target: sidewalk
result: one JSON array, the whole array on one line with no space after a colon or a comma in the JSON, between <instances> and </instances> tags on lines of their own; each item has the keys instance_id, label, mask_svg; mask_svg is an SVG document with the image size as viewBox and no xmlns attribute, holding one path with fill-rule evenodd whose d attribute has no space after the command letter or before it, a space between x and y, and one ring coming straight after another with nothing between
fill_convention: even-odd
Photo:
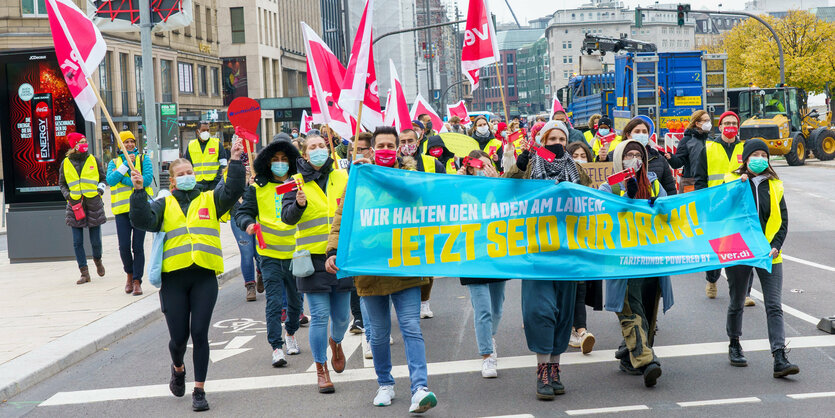
<instances>
[{"instance_id":1,"label":"sidewalk","mask_svg":"<svg viewBox=\"0 0 835 418\"><path fill-rule=\"evenodd\" d=\"M102 197L104 204L105 211L107 218L108 222L112 222L114 220L114 216L111 209L110 200L110 189L106 187L104 195ZM5 224L0 223L0 236L4 235L8 232ZM7 212L8 210L8 205L5 204L4 198L0 192L0 200L2 200L4 204L0 209L6 211L6 216L8 216ZM8 223L8 217L5 218L6 223ZM6 259L9 257L5 257Z\"/></svg>"},{"instance_id":2,"label":"sidewalk","mask_svg":"<svg viewBox=\"0 0 835 418\"><path fill-rule=\"evenodd\" d=\"M161 316L156 288L144 280L142 296L132 296L124 293L125 277L118 251L116 234L103 237L103 261L108 274L99 278L90 259L92 283L75 285L80 273L75 261L17 264L9 264L8 251L0 251L0 336L0 398L0 402L49 377ZM228 224L221 224L221 234L226 272L219 277L221 284L240 273L240 260L238 248ZM145 242L146 255L150 255L152 237L147 234ZM243 285L234 281L229 285L240 285L243 298Z\"/></svg>"}]
</instances>

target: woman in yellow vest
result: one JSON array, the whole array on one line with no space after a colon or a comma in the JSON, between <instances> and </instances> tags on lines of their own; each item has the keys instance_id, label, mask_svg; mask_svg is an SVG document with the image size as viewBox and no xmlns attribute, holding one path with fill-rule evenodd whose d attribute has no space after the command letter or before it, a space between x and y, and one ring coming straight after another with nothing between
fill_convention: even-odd
<instances>
[{"instance_id":1,"label":"woman in yellow vest","mask_svg":"<svg viewBox=\"0 0 835 418\"><path fill-rule=\"evenodd\" d=\"M603 117L599 119L592 147L594 153L598 162L610 161L608 154L614 150L621 142L623 140L621 136L616 134L613 128L613 123L611 119L607 117Z\"/></svg>"},{"instance_id":2,"label":"woman in yellow vest","mask_svg":"<svg viewBox=\"0 0 835 418\"><path fill-rule=\"evenodd\" d=\"M477 141L480 149L491 155L498 172L504 171L507 169L502 167L502 162L503 150L502 141L496 138L491 125L484 115L475 118L473 122L473 127L470 132L470 136Z\"/></svg>"},{"instance_id":3,"label":"woman in yellow vest","mask_svg":"<svg viewBox=\"0 0 835 418\"><path fill-rule=\"evenodd\" d=\"M227 178L213 189L205 192L198 188L194 169L189 161L180 158L169 164L170 196L148 203L149 197L144 187L142 175L134 171L131 177L134 187L130 204L130 220L136 228L152 232L166 232L163 248L160 296L161 309L165 316L170 336L169 349L172 360L169 388L174 396L181 397L185 394L185 371L184 357L190 335L192 340L194 376L193 409L198 412L209 409L204 390L209 358L208 332L218 292L217 275L224 271L219 218L230 210L242 195L246 185L246 173L240 158L244 149L240 140L236 140L231 150L232 161L229 165Z\"/></svg>"},{"instance_id":4,"label":"woman in yellow vest","mask_svg":"<svg viewBox=\"0 0 835 418\"><path fill-rule=\"evenodd\" d=\"M282 223L281 218L283 194L278 194L276 188L289 180L296 172L296 162L300 154L289 140L278 139L272 142L260 152L254 162L256 176L252 185L248 188L236 213L234 221L240 229L250 235L256 235L256 225L260 226L262 239L267 248L255 247L260 257L260 265L266 297L266 309L267 339L272 349L272 367L282 367L287 364L284 349L286 344L286 354L291 355L299 354L300 348L294 335L300 326L300 315L302 311L302 303L295 280L290 268L295 248L295 237L296 227ZM285 291L287 296L287 318L284 325L287 335L282 339L282 310Z\"/></svg>"},{"instance_id":5,"label":"woman in yellow vest","mask_svg":"<svg viewBox=\"0 0 835 418\"><path fill-rule=\"evenodd\" d=\"M59 171L59 183L60 189L67 203L66 214L66 224L72 228L74 251L81 276L76 284L83 284L91 281L89 273L84 245L83 232L86 227L89 231L89 235L93 254L93 259L99 276L105 276L105 270L102 260L102 247L100 226L106 222L106 216L102 196L105 190L105 172L100 160L88 152L88 145L87 140L82 134L73 132L67 135L67 140L72 148L68 151Z\"/></svg>"},{"instance_id":6,"label":"woman in yellow vest","mask_svg":"<svg viewBox=\"0 0 835 418\"><path fill-rule=\"evenodd\" d=\"M134 228L131 224L129 219L130 197L132 193L133 187L126 158L130 159L136 168L141 171L144 186L149 196L153 193L150 187L153 180L153 169L151 161L146 155L139 153L133 133L129 131L121 131L120 139L128 152L127 157L120 152L118 156L108 163L106 180L111 189L111 208L115 218L120 257L127 277L125 288L126 294L142 295L141 286L145 262L144 245L145 231Z\"/></svg>"},{"instance_id":7,"label":"woman in yellow vest","mask_svg":"<svg viewBox=\"0 0 835 418\"><path fill-rule=\"evenodd\" d=\"M298 172L293 178L301 185L298 190L285 193L282 200L281 222L298 227L295 236L296 251L309 251L314 271L309 277L296 277L298 290L304 293L309 305L311 317L309 335L309 342L317 370L319 393L333 393L334 388L329 376L327 365L327 347L332 349L332 367L335 372L340 373L344 370L346 360L340 344L349 324L350 314L350 294L354 281L350 278L337 279L335 275L327 272L325 268L327 242L333 217L344 193L348 177L345 170L334 170L325 139L315 134L308 134L302 149L302 157L296 160ZM329 318L331 323L329 337L328 328Z\"/></svg>"},{"instance_id":8,"label":"woman in yellow vest","mask_svg":"<svg viewBox=\"0 0 835 418\"><path fill-rule=\"evenodd\" d=\"M663 311L667 312L673 306L673 290L669 276L612 280L606 280L605 285L606 290L605 309L616 313L624 338L614 357L620 360L619 370L631 375L642 375L645 387L653 387L662 373L660 363L653 351L657 313L660 298L663 298ZM646 146L633 139L622 142L610 154L616 173L626 169L634 169L636 173L635 177L612 186L604 182L598 189L632 199L651 200L666 196L666 192L659 182L655 173L648 169L649 162Z\"/></svg>"},{"instance_id":9,"label":"woman in yellow vest","mask_svg":"<svg viewBox=\"0 0 835 418\"><path fill-rule=\"evenodd\" d=\"M799 373L798 366L790 363L786 356L784 323L781 299L783 278L781 249L787 235L788 217L783 184L769 163L769 150L764 141L757 139L750 139L745 142L742 154L743 165L726 176L726 182L734 181L740 178L750 184L756 205L759 220L764 233L771 246L772 268L771 272L761 268L755 268L761 283L767 321L768 334L771 352L774 358L773 377L778 378ZM742 350L739 340L742 334L743 308L752 267L742 265L725 268L728 279L730 301L728 307L726 329L730 339L729 358L731 365L740 367L747 366L747 361Z\"/></svg>"}]
</instances>

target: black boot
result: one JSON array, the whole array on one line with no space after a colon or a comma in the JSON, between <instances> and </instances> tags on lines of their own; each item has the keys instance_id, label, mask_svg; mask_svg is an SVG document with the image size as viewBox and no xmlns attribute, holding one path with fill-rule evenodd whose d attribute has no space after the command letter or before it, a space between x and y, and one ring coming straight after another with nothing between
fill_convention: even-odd
<instances>
[{"instance_id":1,"label":"black boot","mask_svg":"<svg viewBox=\"0 0 835 418\"><path fill-rule=\"evenodd\" d=\"M170 390L173 395L177 397L183 397L185 393L185 369L181 372L176 371L174 366L172 363L171 370L171 377L169 385Z\"/></svg>"},{"instance_id":2,"label":"black boot","mask_svg":"<svg viewBox=\"0 0 835 418\"><path fill-rule=\"evenodd\" d=\"M774 367L773 378L779 378L799 373L799 367L796 365L789 362L786 355L785 348L777 349L773 354L774 358Z\"/></svg>"},{"instance_id":3,"label":"black boot","mask_svg":"<svg viewBox=\"0 0 835 418\"><path fill-rule=\"evenodd\" d=\"M207 401L205 397L205 392L203 389L195 387L192 395L193 399L193 411L205 411L210 409Z\"/></svg>"},{"instance_id":4,"label":"black boot","mask_svg":"<svg viewBox=\"0 0 835 418\"><path fill-rule=\"evenodd\" d=\"M737 367L745 367L748 365L746 357L745 357L740 343L738 338L731 338L729 348L729 360L731 365Z\"/></svg>"},{"instance_id":5,"label":"black boot","mask_svg":"<svg viewBox=\"0 0 835 418\"><path fill-rule=\"evenodd\" d=\"M644 383L646 387L652 387L656 385L657 379L661 376L662 372L660 365L656 363L651 363L644 368L643 373Z\"/></svg>"},{"instance_id":6,"label":"black boot","mask_svg":"<svg viewBox=\"0 0 835 418\"><path fill-rule=\"evenodd\" d=\"M537 367L537 398L541 400L553 400L555 397L554 389L551 385L550 370L550 364L546 363L539 363Z\"/></svg>"},{"instance_id":7,"label":"black boot","mask_svg":"<svg viewBox=\"0 0 835 418\"><path fill-rule=\"evenodd\" d=\"M560 379L560 372L559 363L548 363L550 370L550 384L553 389L555 395L560 395L565 394L565 388Z\"/></svg>"}]
</instances>

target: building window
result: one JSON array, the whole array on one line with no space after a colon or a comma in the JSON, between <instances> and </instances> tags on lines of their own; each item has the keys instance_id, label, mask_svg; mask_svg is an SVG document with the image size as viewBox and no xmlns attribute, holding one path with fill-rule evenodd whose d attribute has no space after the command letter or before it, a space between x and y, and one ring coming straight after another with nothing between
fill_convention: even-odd
<instances>
[{"instance_id":1,"label":"building window","mask_svg":"<svg viewBox=\"0 0 835 418\"><path fill-rule=\"evenodd\" d=\"M178 66L179 93L194 94L193 77L193 68L192 64L179 62Z\"/></svg>"},{"instance_id":2,"label":"building window","mask_svg":"<svg viewBox=\"0 0 835 418\"><path fill-rule=\"evenodd\" d=\"M566 79L568 79L570 74L568 70L564 70L563 73L563 77Z\"/></svg>"},{"instance_id":3,"label":"building window","mask_svg":"<svg viewBox=\"0 0 835 418\"><path fill-rule=\"evenodd\" d=\"M160 60L160 73L162 100L164 102L173 102L173 95L172 72L173 62L169 60Z\"/></svg>"},{"instance_id":4,"label":"building window","mask_svg":"<svg viewBox=\"0 0 835 418\"><path fill-rule=\"evenodd\" d=\"M506 54L506 61L508 64L512 64L514 61L514 56L512 54L508 54L507 56Z\"/></svg>"},{"instance_id":5,"label":"building window","mask_svg":"<svg viewBox=\"0 0 835 418\"><path fill-rule=\"evenodd\" d=\"M516 88L514 87L508 87L508 96L511 97L516 96Z\"/></svg>"},{"instance_id":6,"label":"building window","mask_svg":"<svg viewBox=\"0 0 835 418\"><path fill-rule=\"evenodd\" d=\"M212 42L213 40L212 31L215 26L213 24L212 14L212 10L207 6L205 9L206 39L207 42Z\"/></svg>"},{"instance_id":7,"label":"building window","mask_svg":"<svg viewBox=\"0 0 835 418\"><path fill-rule=\"evenodd\" d=\"M199 93L202 95L208 95L208 80L207 67L200 65L198 68L198 77Z\"/></svg>"},{"instance_id":8,"label":"building window","mask_svg":"<svg viewBox=\"0 0 835 418\"><path fill-rule=\"evenodd\" d=\"M219 96L219 88L220 80L219 69L215 67L214 66L211 70L212 74L211 82L212 86L212 95L215 96Z\"/></svg>"},{"instance_id":9,"label":"building window","mask_svg":"<svg viewBox=\"0 0 835 418\"><path fill-rule=\"evenodd\" d=\"M664 38L662 45L665 49L668 45L668 41L665 39Z\"/></svg>"},{"instance_id":10,"label":"building window","mask_svg":"<svg viewBox=\"0 0 835 418\"><path fill-rule=\"evenodd\" d=\"M568 45L568 49L571 49L572 47L572 42L570 41L568 41L567 44Z\"/></svg>"},{"instance_id":11,"label":"building window","mask_svg":"<svg viewBox=\"0 0 835 418\"><path fill-rule=\"evenodd\" d=\"M102 98L108 110L112 112L113 110L112 86L111 73L111 52L108 51L99 65L98 71L99 79L99 87Z\"/></svg>"},{"instance_id":12,"label":"building window","mask_svg":"<svg viewBox=\"0 0 835 418\"><path fill-rule=\"evenodd\" d=\"M515 86L515 77L513 76L509 76L507 80L508 87L509 86Z\"/></svg>"},{"instance_id":13,"label":"building window","mask_svg":"<svg viewBox=\"0 0 835 418\"><path fill-rule=\"evenodd\" d=\"M144 115L144 91L143 87L142 58L140 55L134 55L134 68L136 89L137 111Z\"/></svg>"},{"instance_id":14,"label":"building window","mask_svg":"<svg viewBox=\"0 0 835 418\"><path fill-rule=\"evenodd\" d=\"M45 4L45 0L22 0L21 2L22 16L47 16L47 10Z\"/></svg>"},{"instance_id":15,"label":"building window","mask_svg":"<svg viewBox=\"0 0 835 418\"><path fill-rule=\"evenodd\" d=\"M120 75L122 88L121 89L121 115L129 115L128 94L128 76L129 72L128 63L128 54L124 53L120 53L119 56Z\"/></svg>"},{"instance_id":16,"label":"building window","mask_svg":"<svg viewBox=\"0 0 835 418\"><path fill-rule=\"evenodd\" d=\"M231 32L232 32L232 43L235 44L245 43L244 9L241 7L236 7L234 8L230 8Z\"/></svg>"},{"instance_id":17,"label":"building window","mask_svg":"<svg viewBox=\"0 0 835 418\"><path fill-rule=\"evenodd\" d=\"M513 65L508 65L507 68L506 73L509 74L514 74L515 72L515 66Z\"/></svg>"},{"instance_id":18,"label":"building window","mask_svg":"<svg viewBox=\"0 0 835 418\"><path fill-rule=\"evenodd\" d=\"M201 9L200 5L194 4L194 19L195 35L196 39L201 40L203 39L202 34L202 28L203 30L202 21L202 16Z\"/></svg>"}]
</instances>

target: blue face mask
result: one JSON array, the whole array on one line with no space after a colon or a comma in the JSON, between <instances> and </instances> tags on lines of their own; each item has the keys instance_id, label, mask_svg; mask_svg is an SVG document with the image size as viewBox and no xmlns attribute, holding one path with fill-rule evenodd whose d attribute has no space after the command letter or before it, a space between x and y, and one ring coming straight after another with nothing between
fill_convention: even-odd
<instances>
[{"instance_id":1,"label":"blue face mask","mask_svg":"<svg viewBox=\"0 0 835 418\"><path fill-rule=\"evenodd\" d=\"M635 133L631 135L631 139L638 141L641 145L646 146L648 143L649 138L648 134L642 133Z\"/></svg>"},{"instance_id":2,"label":"blue face mask","mask_svg":"<svg viewBox=\"0 0 835 418\"><path fill-rule=\"evenodd\" d=\"M482 170L476 170L476 171L475 175L478 176L486 176L486 173Z\"/></svg>"},{"instance_id":3,"label":"blue face mask","mask_svg":"<svg viewBox=\"0 0 835 418\"><path fill-rule=\"evenodd\" d=\"M311 164L315 166L320 167L325 164L328 158L328 150L324 148L318 148L309 152L309 160Z\"/></svg>"},{"instance_id":4,"label":"blue face mask","mask_svg":"<svg viewBox=\"0 0 835 418\"><path fill-rule=\"evenodd\" d=\"M602 129L598 129L598 134L601 136L605 136L609 134L610 133L610 129L606 128L600 128Z\"/></svg>"},{"instance_id":5,"label":"blue face mask","mask_svg":"<svg viewBox=\"0 0 835 418\"><path fill-rule=\"evenodd\" d=\"M759 174L766 170L769 166L769 162L768 158L762 157L750 157L747 164L749 170L755 174Z\"/></svg>"},{"instance_id":6,"label":"blue face mask","mask_svg":"<svg viewBox=\"0 0 835 418\"><path fill-rule=\"evenodd\" d=\"M189 191L193 190L196 185L196 178L194 174L187 174L176 177L176 189L183 191Z\"/></svg>"},{"instance_id":7,"label":"blue face mask","mask_svg":"<svg viewBox=\"0 0 835 418\"><path fill-rule=\"evenodd\" d=\"M271 162L271 170L274 175L278 177L282 177L288 173L289 167L289 163L285 162Z\"/></svg>"}]
</instances>

